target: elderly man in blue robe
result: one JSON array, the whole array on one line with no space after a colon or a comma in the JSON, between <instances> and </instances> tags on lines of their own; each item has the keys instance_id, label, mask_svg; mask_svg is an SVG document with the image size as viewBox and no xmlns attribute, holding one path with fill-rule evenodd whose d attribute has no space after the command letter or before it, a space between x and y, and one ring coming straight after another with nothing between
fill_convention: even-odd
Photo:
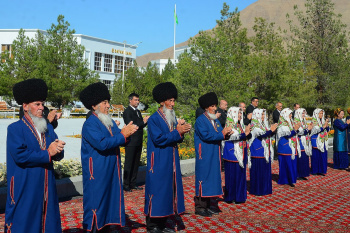
<instances>
[{"instance_id":1,"label":"elderly man in blue robe","mask_svg":"<svg viewBox=\"0 0 350 233\"><path fill-rule=\"evenodd\" d=\"M125 210L121 171L121 159L119 146L123 145L127 142L127 138L135 132L138 127L132 124L132 121L121 130L117 126L108 113L110 106L110 94L106 85L100 82L87 86L80 94L80 99L86 108L92 110L92 114L85 122L82 129L82 136L81 155L83 174L83 207L84 211L83 222L83 229L92 232L107 232L110 225L116 225L125 226Z\"/></svg>"},{"instance_id":2,"label":"elderly man in blue robe","mask_svg":"<svg viewBox=\"0 0 350 233\"><path fill-rule=\"evenodd\" d=\"M7 198L5 216L5 232L24 232L28 233L47 232L51 232L62 233L58 200L53 165L52 160L61 160L63 157L63 150L65 143L58 139L51 124L47 124L46 120L43 116L44 106L44 102L47 96L48 89L46 84L43 80L37 79L28 79L14 85L13 90L14 97L17 103L23 106L24 114L23 118L15 122L8 126L7 141Z\"/></svg>"},{"instance_id":3,"label":"elderly man in blue robe","mask_svg":"<svg viewBox=\"0 0 350 233\"><path fill-rule=\"evenodd\" d=\"M175 232L173 229L166 227L166 222L169 215L180 214L185 211L183 187L182 182L178 149L178 143L182 142L185 133L190 132L191 126L183 120L177 120L173 109L177 95L177 90L174 84L170 82L158 84L153 90L153 96L156 102L160 103L160 107L148 120L147 162L147 169L145 195L145 203L144 212L146 216L147 231L152 233L163 232Z\"/></svg>"},{"instance_id":4,"label":"elderly man in blue robe","mask_svg":"<svg viewBox=\"0 0 350 233\"><path fill-rule=\"evenodd\" d=\"M217 107L218 101L217 95L213 92L209 92L198 99L199 104L205 111L202 115L197 118L195 125L195 132L194 139L196 155L195 174L195 195L194 199L195 203L195 214L207 217L220 213L216 208L210 208L211 197L218 197L223 195L223 191L221 183L221 141L225 139L225 137L231 134L232 127L227 127L223 128L215 115L215 111Z\"/></svg>"}]
</instances>

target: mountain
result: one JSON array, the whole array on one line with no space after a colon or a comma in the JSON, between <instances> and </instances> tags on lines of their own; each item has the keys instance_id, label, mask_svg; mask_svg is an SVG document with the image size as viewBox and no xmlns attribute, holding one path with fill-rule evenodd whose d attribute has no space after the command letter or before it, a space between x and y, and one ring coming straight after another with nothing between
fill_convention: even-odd
<instances>
[{"instance_id":1,"label":"mountain","mask_svg":"<svg viewBox=\"0 0 350 233\"><path fill-rule=\"evenodd\" d=\"M248 36L253 36L253 27L255 18L261 17L266 19L269 22L275 22L276 27L281 27L281 29L289 29L289 26L286 21L287 21L286 16L288 12L291 20L296 21L294 14L294 5L298 5L299 10L305 10L305 0L258 0L258 1L250 5L240 12L240 17L242 24L242 26L248 28ZM158 53L149 53L136 58L138 65L143 67L147 66L147 63L152 60L173 58L173 47L170 47ZM347 25L347 30L350 31L350 0L332 0L335 4L335 13L339 13L342 14L342 22ZM180 47L188 44L189 40L176 45L176 47Z\"/></svg>"}]
</instances>

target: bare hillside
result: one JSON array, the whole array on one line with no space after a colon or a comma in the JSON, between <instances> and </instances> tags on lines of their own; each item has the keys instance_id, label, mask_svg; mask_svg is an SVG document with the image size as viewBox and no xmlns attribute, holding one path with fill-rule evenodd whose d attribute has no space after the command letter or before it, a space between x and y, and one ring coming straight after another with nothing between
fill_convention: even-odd
<instances>
[{"instance_id":1,"label":"bare hillside","mask_svg":"<svg viewBox=\"0 0 350 233\"><path fill-rule=\"evenodd\" d=\"M259 0L252 4L243 10L241 12L241 17L242 25L248 29L248 36L253 36L253 27L255 18L261 17L267 19L268 22L275 22L277 27L278 25L282 29L289 29L286 18L287 13L289 14L291 19L295 21L294 12L294 5L298 5L298 9L305 9L305 0ZM145 67L149 61L159 59L164 59L173 58L173 47L170 47L159 53L149 53L139 57L138 56L136 60L139 66ZM342 20L347 26L348 31L350 31L350 0L332 0L335 4L335 12L342 14ZM180 47L188 44L188 41L186 41L176 45L176 47Z\"/></svg>"}]
</instances>

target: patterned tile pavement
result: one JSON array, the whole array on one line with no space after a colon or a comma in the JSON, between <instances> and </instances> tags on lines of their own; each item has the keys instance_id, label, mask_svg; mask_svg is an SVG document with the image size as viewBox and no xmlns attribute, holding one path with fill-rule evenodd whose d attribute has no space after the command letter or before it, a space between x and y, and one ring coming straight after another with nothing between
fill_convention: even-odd
<instances>
[{"instance_id":1,"label":"patterned tile pavement","mask_svg":"<svg viewBox=\"0 0 350 233\"><path fill-rule=\"evenodd\" d=\"M214 217L208 218L194 215L194 204L193 200L194 190L194 176L187 177L183 177L186 207L186 214L170 218L167 223L168 226L173 228L180 232L350 232L350 172L336 170L332 169L332 161L329 159L329 166L327 176L311 176L305 181L298 180L295 188L284 185L279 185L275 182L278 178L278 166L277 162L273 162L273 194L267 196L259 197L248 194L248 198L245 204L228 204L218 198L218 206L222 212ZM123 228L116 227L111 229L111 232L145 232L145 217L143 213L144 197L144 191L133 191L135 192L125 194L125 205L127 217L127 225ZM82 219L83 213L81 196L71 200L60 203L62 227L65 233L76 232L82 232ZM4 214L0 214L0 226L4 226ZM248 174L248 187L249 185L249 172ZM4 231L3 227L0 232Z\"/></svg>"}]
</instances>

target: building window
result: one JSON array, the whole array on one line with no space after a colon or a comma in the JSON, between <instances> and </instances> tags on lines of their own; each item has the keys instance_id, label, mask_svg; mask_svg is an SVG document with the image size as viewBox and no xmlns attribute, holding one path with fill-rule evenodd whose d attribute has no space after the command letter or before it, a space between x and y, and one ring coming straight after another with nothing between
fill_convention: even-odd
<instances>
[{"instance_id":1,"label":"building window","mask_svg":"<svg viewBox=\"0 0 350 233\"><path fill-rule=\"evenodd\" d=\"M107 54L105 54L104 57L104 71L107 72L112 72L112 63L113 55Z\"/></svg>"},{"instance_id":2,"label":"building window","mask_svg":"<svg viewBox=\"0 0 350 233\"><path fill-rule=\"evenodd\" d=\"M133 60L132 58L131 58L126 58L125 63L125 70L128 70L131 66L132 68Z\"/></svg>"},{"instance_id":3,"label":"building window","mask_svg":"<svg viewBox=\"0 0 350 233\"><path fill-rule=\"evenodd\" d=\"M115 56L115 67L114 72L118 74L122 73L123 67L123 56ZM126 57L125 60L125 61L124 71L128 71L126 70L131 67L133 63L133 59L131 58Z\"/></svg>"},{"instance_id":4,"label":"building window","mask_svg":"<svg viewBox=\"0 0 350 233\"><path fill-rule=\"evenodd\" d=\"M118 74L122 73L123 57L121 56L115 56L115 67L114 72Z\"/></svg>"},{"instance_id":5,"label":"building window","mask_svg":"<svg viewBox=\"0 0 350 233\"><path fill-rule=\"evenodd\" d=\"M99 71L101 71L102 55L102 53L96 52L95 53L95 59L94 66L94 70Z\"/></svg>"},{"instance_id":6,"label":"building window","mask_svg":"<svg viewBox=\"0 0 350 233\"><path fill-rule=\"evenodd\" d=\"M88 67L90 68L90 62L91 64L90 57L90 53L92 52L88 51L85 51L85 59L86 59L88 63Z\"/></svg>"},{"instance_id":7,"label":"building window","mask_svg":"<svg viewBox=\"0 0 350 233\"><path fill-rule=\"evenodd\" d=\"M107 86L108 90L111 90L112 88L112 81L110 80L102 80L103 83Z\"/></svg>"},{"instance_id":8,"label":"building window","mask_svg":"<svg viewBox=\"0 0 350 233\"><path fill-rule=\"evenodd\" d=\"M9 57L12 58L13 58L12 52L12 48L10 47L13 47L9 44L2 44L1 47L1 52L9 51Z\"/></svg>"}]
</instances>

